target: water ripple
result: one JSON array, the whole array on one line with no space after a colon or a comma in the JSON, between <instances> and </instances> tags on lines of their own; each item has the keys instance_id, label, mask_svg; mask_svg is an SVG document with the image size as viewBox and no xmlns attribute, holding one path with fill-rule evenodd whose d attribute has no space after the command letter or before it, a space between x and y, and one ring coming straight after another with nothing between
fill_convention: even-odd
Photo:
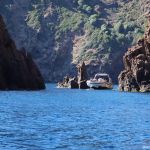
<instances>
[{"instance_id":1,"label":"water ripple","mask_svg":"<svg viewBox=\"0 0 150 150\"><path fill-rule=\"evenodd\" d=\"M10 92L0 92L0 149L5 150L48 150L52 149L59 150L150 150L150 94L140 93L128 93L118 92L116 89L111 91L108 90L104 91L77 90L57 89L53 87L56 85L47 85L47 89L42 91L30 92L23 91L19 92L14 91Z\"/></svg>"}]
</instances>

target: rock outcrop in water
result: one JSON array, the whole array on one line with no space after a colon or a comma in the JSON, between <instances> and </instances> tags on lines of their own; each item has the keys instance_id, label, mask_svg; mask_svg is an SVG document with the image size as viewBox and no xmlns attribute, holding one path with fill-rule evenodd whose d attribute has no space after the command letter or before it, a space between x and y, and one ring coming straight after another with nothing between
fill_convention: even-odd
<instances>
[{"instance_id":1,"label":"rock outcrop in water","mask_svg":"<svg viewBox=\"0 0 150 150\"><path fill-rule=\"evenodd\" d=\"M119 78L119 90L124 91L133 91L150 92L150 15L148 15L149 21L148 29L147 30L144 36L145 37L138 41L137 45L133 47L128 49L123 58L124 62L125 70L121 72L118 78Z\"/></svg>"},{"instance_id":2,"label":"rock outcrop in water","mask_svg":"<svg viewBox=\"0 0 150 150\"><path fill-rule=\"evenodd\" d=\"M67 76L65 76L63 80L63 81L58 83L58 88L65 88L78 89L79 87L78 82L76 77L72 77L74 78Z\"/></svg>"},{"instance_id":3,"label":"rock outcrop in water","mask_svg":"<svg viewBox=\"0 0 150 150\"><path fill-rule=\"evenodd\" d=\"M45 87L43 79L37 67L33 61L31 55L28 53L27 53L25 49L18 51L14 42L10 37L10 35L9 35L4 22L2 16L0 16L0 90L33 90L44 89Z\"/></svg>"},{"instance_id":4,"label":"rock outcrop in water","mask_svg":"<svg viewBox=\"0 0 150 150\"><path fill-rule=\"evenodd\" d=\"M78 80L79 88L82 89L87 89L90 87L88 87L86 82L88 79L88 77L85 63L83 61L82 64L81 64L77 66L78 72Z\"/></svg>"},{"instance_id":5,"label":"rock outcrop in water","mask_svg":"<svg viewBox=\"0 0 150 150\"><path fill-rule=\"evenodd\" d=\"M64 77L63 82L58 83L58 87L61 88L67 88L76 89L80 88L81 89L85 89L89 88L86 83L86 82L88 78L87 73L86 66L84 62L83 61L81 65L80 63L77 67L78 71L78 77L74 77L72 78L68 76Z\"/></svg>"}]
</instances>

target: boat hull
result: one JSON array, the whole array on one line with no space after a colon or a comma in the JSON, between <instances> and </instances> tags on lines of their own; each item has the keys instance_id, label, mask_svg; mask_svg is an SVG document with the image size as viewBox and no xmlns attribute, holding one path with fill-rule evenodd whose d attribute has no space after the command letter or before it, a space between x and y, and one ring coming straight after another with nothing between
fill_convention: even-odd
<instances>
[{"instance_id":1,"label":"boat hull","mask_svg":"<svg viewBox=\"0 0 150 150\"><path fill-rule=\"evenodd\" d=\"M87 84L90 88L97 89L112 89L113 88L112 84L107 82L105 83L96 82L92 82L90 80L86 82L88 83Z\"/></svg>"}]
</instances>

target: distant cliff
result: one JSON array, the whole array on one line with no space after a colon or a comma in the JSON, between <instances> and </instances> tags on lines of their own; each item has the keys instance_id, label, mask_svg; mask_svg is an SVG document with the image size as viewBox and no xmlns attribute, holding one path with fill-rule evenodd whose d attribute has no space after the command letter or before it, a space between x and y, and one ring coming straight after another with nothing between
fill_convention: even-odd
<instances>
[{"instance_id":1,"label":"distant cliff","mask_svg":"<svg viewBox=\"0 0 150 150\"><path fill-rule=\"evenodd\" d=\"M29 51L41 71L46 81L52 81L52 82L61 80L66 74L74 75L76 71L75 70L77 64L83 61L86 63L89 76L93 76L96 72L108 72L115 82L123 66L122 59L121 59L126 49L134 44L136 40L142 36L144 32L145 20L142 14L150 10L150 0L75 0L0 0L0 13L4 16L9 32L15 41L18 48L25 47L25 49Z\"/></svg>"},{"instance_id":2,"label":"distant cliff","mask_svg":"<svg viewBox=\"0 0 150 150\"><path fill-rule=\"evenodd\" d=\"M9 35L4 22L2 16L0 16L0 90L33 90L44 89L45 87L42 76L41 75L37 67L33 61L31 55L28 53L23 49L19 51L16 48L16 46L14 42Z\"/></svg>"},{"instance_id":3,"label":"distant cliff","mask_svg":"<svg viewBox=\"0 0 150 150\"><path fill-rule=\"evenodd\" d=\"M149 22L147 31L145 33L144 38L143 38L139 40L137 45L130 48L128 50L123 57L124 61L125 70L120 73L119 78L119 89L122 91L133 91L150 92L150 15L147 17L149 18Z\"/></svg>"}]
</instances>

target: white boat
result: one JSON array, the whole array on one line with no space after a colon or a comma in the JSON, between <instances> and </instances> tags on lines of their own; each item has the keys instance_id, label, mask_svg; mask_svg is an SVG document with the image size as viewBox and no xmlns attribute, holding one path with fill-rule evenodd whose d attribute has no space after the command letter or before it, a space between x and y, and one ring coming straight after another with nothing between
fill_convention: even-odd
<instances>
[{"instance_id":1,"label":"white boat","mask_svg":"<svg viewBox=\"0 0 150 150\"><path fill-rule=\"evenodd\" d=\"M99 89L112 89L113 88L112 81L108 74L104 73L99 74L101 73L97 74L96 74L94 78L94 79L87 80L87 84L90 88Z\"/></svg>"}]
</instances>

